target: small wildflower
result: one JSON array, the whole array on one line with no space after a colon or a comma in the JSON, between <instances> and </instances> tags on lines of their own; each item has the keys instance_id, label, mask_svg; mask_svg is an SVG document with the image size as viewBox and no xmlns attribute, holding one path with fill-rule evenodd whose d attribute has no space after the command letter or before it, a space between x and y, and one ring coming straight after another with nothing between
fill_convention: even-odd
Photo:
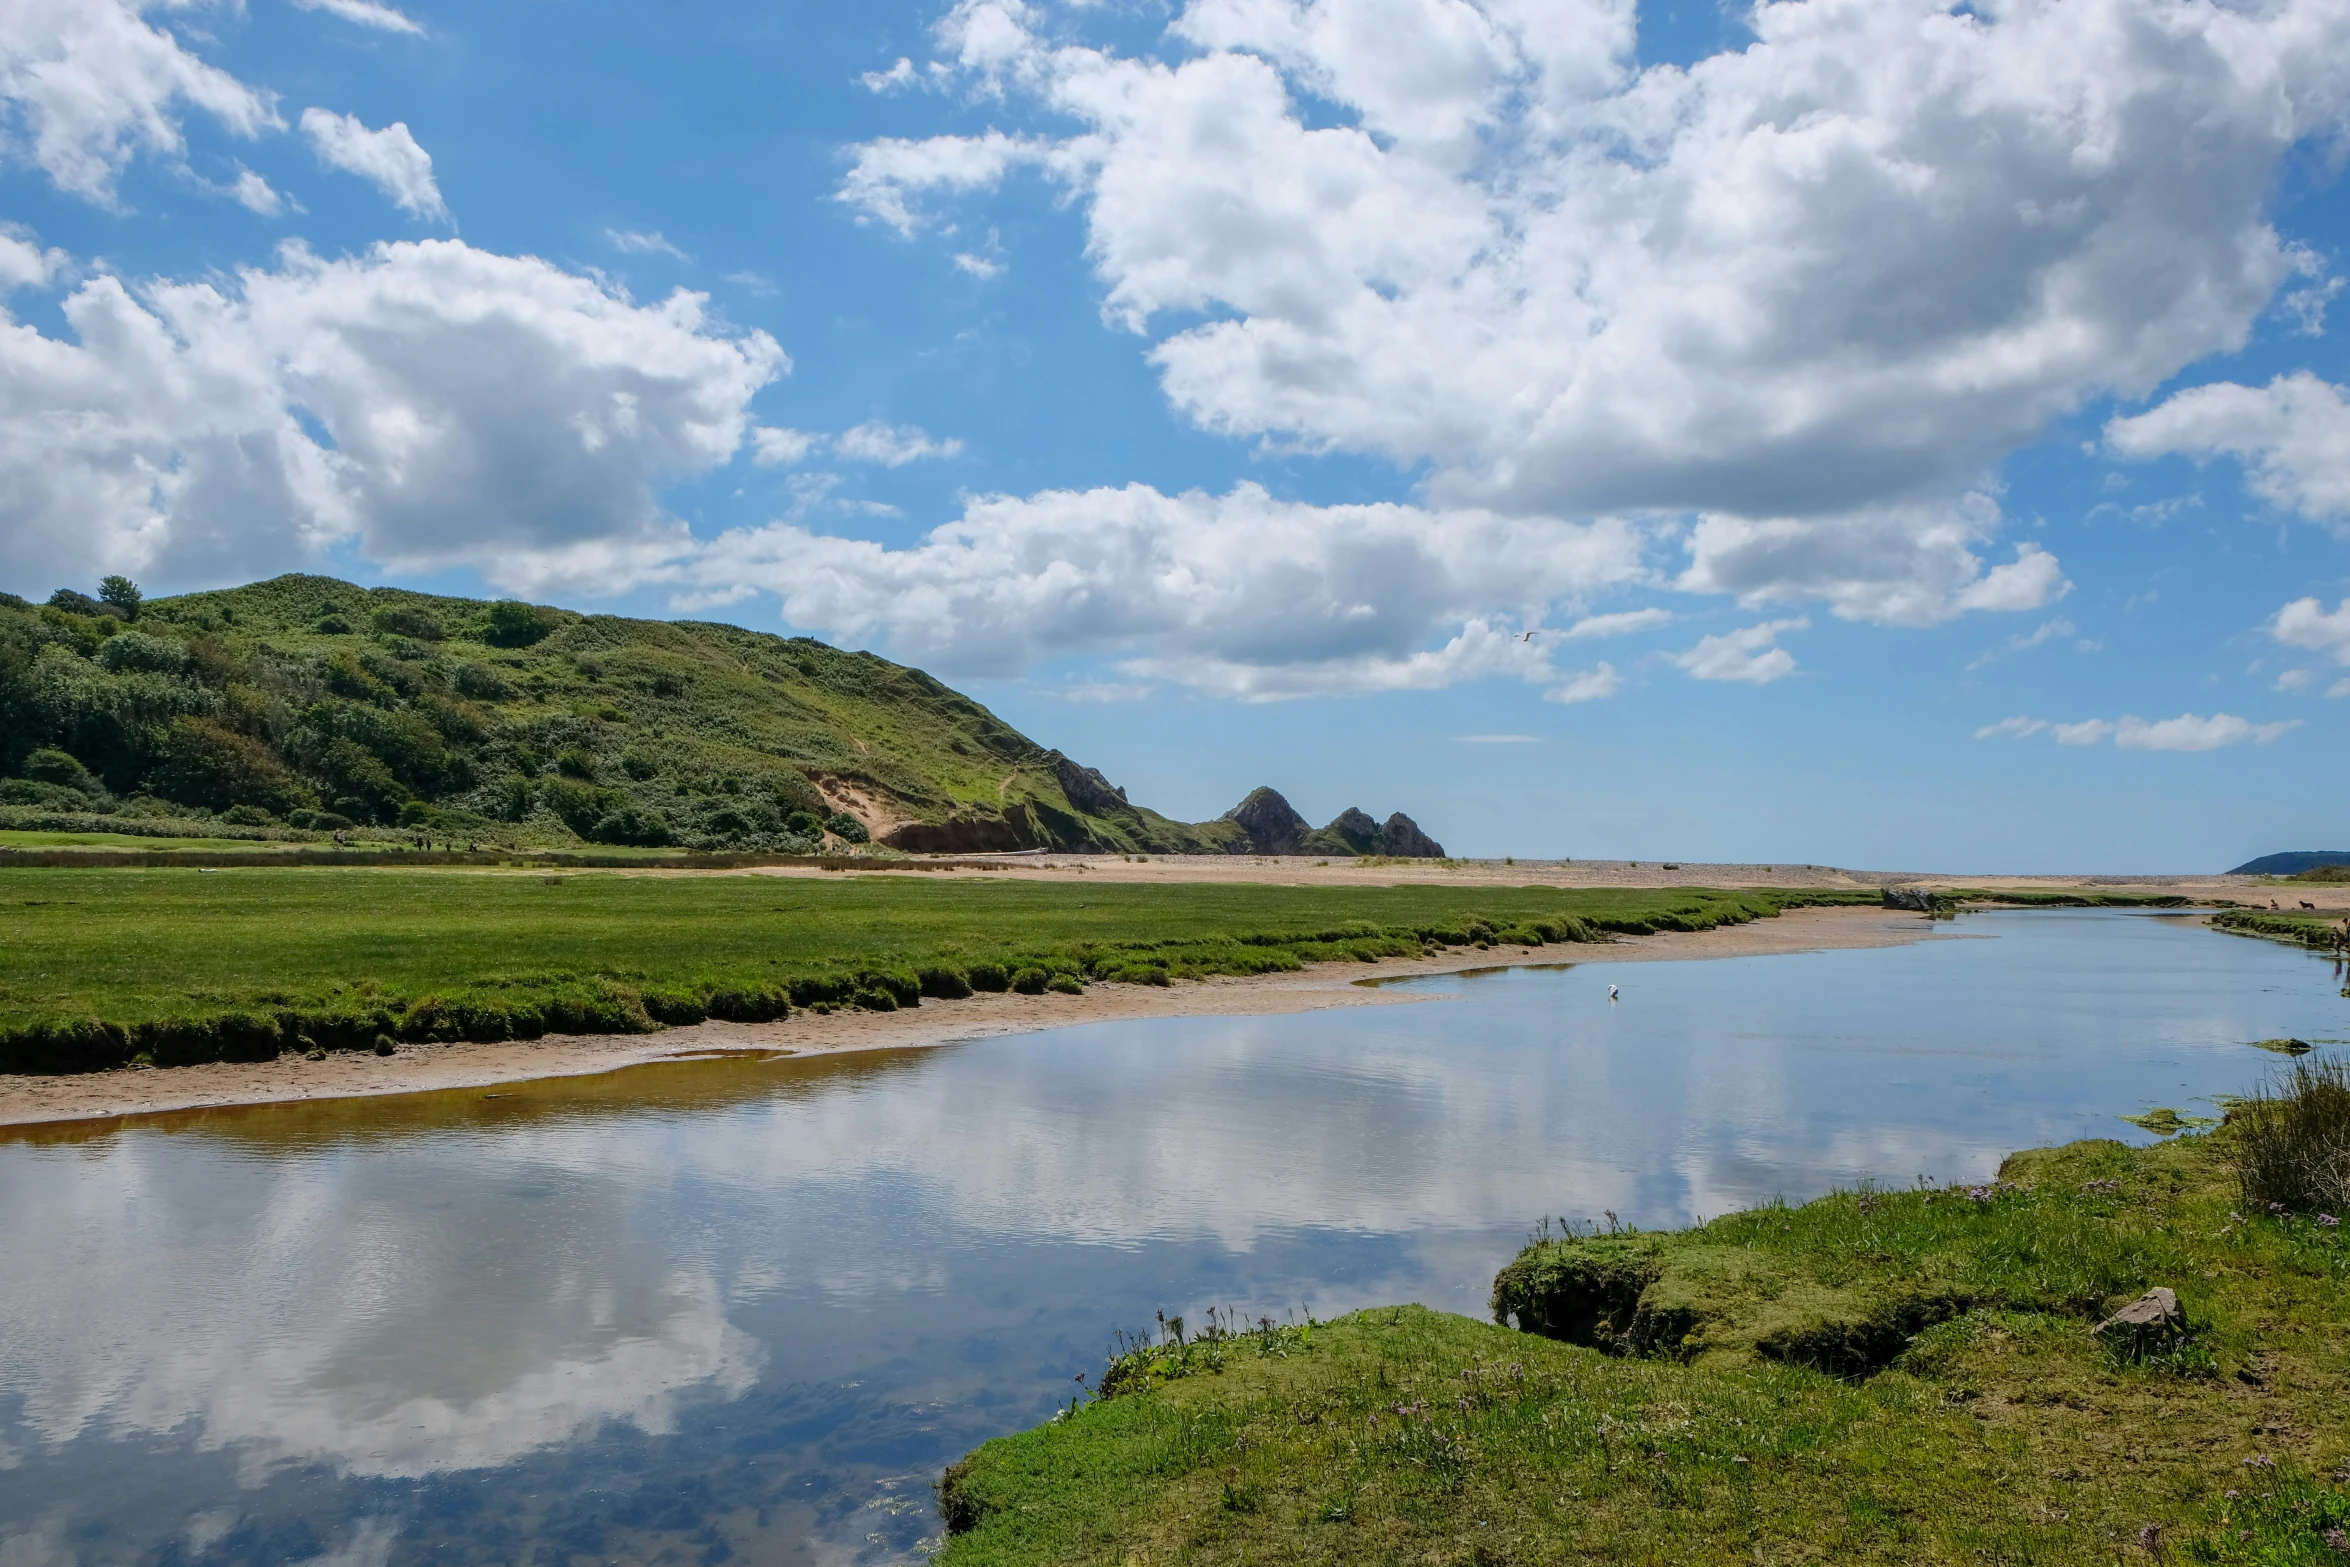
<instances>
[{"instance_id":1,"label":"small wildflower","mask_svg":"<svg viewBox=\"0 0 2350 1567\"><path fill-rule=\"evenodd\" d=\"M2235 1488L2229 1488L2223 1493L2225 1498L2231 1500L2239 1498L2241 1494L2240 1490Z\"/></svg>"},{"instance_id":2,"label":"small wildflower","mask_svg":"<svg viewBox=\"0 0 2350 1567\"><path fill-rule=\"evenodd\" d=\"M2254 1454L2244 1460L2244 1467L2251 1468L2275 1468L2275 1463L2273 1459L2264 1454Z\"/></svg>"},{"instance_id":3,"label":"small wildflower","mask_svg":"<svg viewBox=\"0 0 2350 1567\"><path fill-rule=\"evenodd\" d=\"M2350 1555L2350 1533L2340 1528L2327 1530L2323 1537L2325 1545L2333 1552Z\"/></svg>"},{"instance_id":4,"label":"small wildflower","mask_svg":"<svg viewBox=\"0 0 2350 1567\"><path fill-rule=\"evenodd\" d=\"M2332 1214L2321 1213L2317 1218L2317 1224L2323 1228L2337 1228L2341 1222L2338 1217Z\"/></svg>"}]
</instances>

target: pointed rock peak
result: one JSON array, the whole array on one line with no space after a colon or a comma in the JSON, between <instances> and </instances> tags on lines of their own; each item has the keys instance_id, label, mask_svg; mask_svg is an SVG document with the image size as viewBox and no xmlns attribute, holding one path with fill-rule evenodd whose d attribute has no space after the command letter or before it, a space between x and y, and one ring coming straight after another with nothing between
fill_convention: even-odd
<instances>
[{"instance_id":1,"label":"pointed rock peak","mask_svg":"<svg viewBox=\"0 0 2350 1567\"><path fill-rule=\"evenodd\" d=\"M1426 835L1411 818L1398 811L1378 829L1378 852L1385 855L1410 858L1445 858L1443 847Z\"/></svg>"},{"instance_id":2,"label":"pointed rock peak","mask_svg":"<svg viewBox=\"0 0 2350 1567\"><path fill-rule=\"evenodd\" d=\"M1258 787L1223 818L1240 826L1247 835L1255 853L1268 855L1294 852L1302 844L1310 830L1309 825L1281 794L1269 787Z\"/></svg>"},{"instance_id":3,"label":"pointed rock peak","mask_svg":"<svg viewBox=\"0 0 2350 1567\"><path fill-rule=\"evenodd\" d=\"M1378 853L1380 828L1376 820L1358 808L1350 807L1330 823L1324 831L1340 839L1356 854Z\"/></svg>"}]
</instances>

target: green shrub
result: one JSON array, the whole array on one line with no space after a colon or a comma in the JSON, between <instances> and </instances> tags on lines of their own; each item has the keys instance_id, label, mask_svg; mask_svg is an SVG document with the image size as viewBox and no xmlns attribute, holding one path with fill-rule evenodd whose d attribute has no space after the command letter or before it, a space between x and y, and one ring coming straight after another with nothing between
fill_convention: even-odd
<instances>
[{"instance_id":1,"label":"green shrub","mask_svg":"<svg viewBox=\"0 0 2350 1567\"><path fill-rule=\"evenodd\" d=\"M80 760L67 752L52 748L35 749L27 758L22 769L23 776L34 781L73 789L87 793L97 791L101 786Z\"/></svg>"},{"instance_id":2,"label":"green shrub","mask_svg":"<svg viewBox=\"0 0 2350 1567\"><path fill-rule=\"evenodd\" d=\"M1010 987L1014 992L1027 995L1043 994L1053 978L1044 969L1037 967L1023 967L1011 978Z\"/></svg>"},{"instance_id":3,"label":"green shrub","mask_svg":"<svg viewBox=\"0 0 2350 1567\"><path fill-rule=\"evenodd\" d=\"M1047 982L1045 988L1050 992L1081 996L1084 992L1083 984L1076 976L1066 973L1056 973Z\"/></svg>"},{"instance_id":4,"label":"green shrub","mask_svg":"<svg viewBox=\"0 0 2350 1567\"><path fill-rule=\"evenodd\" d=\"M482 640L490 645L511 648L532 647L553 633L557 625L555 617L547 611L515 601L500 601L491 606Z\"/></svg>"},{"instance_id":5,"label":"green shrub","mask_svg":"<svg viewBox=\"0 0 2350 1567\"><path fill-rule=\"evenodd\" d=\"M940 999L960 999L970 996L975 988L964 974L952 968L940 966L931 966L920 969L918 976L921 997Z\"/></svg>"},{"instance_id":6,"label":"green shrub","mask_svg":"<svg viewBox=\"0 0 2350 1567\"><path fill-rule=\"evenodd\" d=\"M869 842L871 834L861 821L845 812L835 811L826 820L824 825L828 831L847 842L862 844Z\"/></svg>"},{"instance_id":7,"label":"green shrub","mask_svg":"<svg viewBox=\"0 0 2350 1567\"><path fill-rule=\"evenodd\" d=\"M432 642L442 641L446 633L440 622L426 610L415 606L393 605L377 609L371 619L375 629L383 633Z\"/></svg>"},{"instance_id":8,"label":"green shrub","mask_svg":"<svg viewBox=\"0 0 2350 1567\"><path fill-rule=\"evenodd\" d=\"M374 1054L379 1057L390 1057L396 1053L396 1043L390 1036L379 1034L374 1042L373 1049Z\"/></svg>"},{"instance_id":9,"label":"green shrub","mask_svg":"<svg viewBox=\"0 0 2350 1567\"><path fill-rule=\"evenodd\" d=\"M891 1012L899 1009L897 1000L890 992L877 986L868 986L857 989L851 998L855 1006L868 1010L882 1012Z\"/></svg>"},{"instance_id":10,"label":"green shrub","mask_svg":"<svg viewBox=\"0 0 2350 1567\"><path fill-rule=\"evenodd\" d=\"M994 963L981 963L970 966L966 971L966 977L972 989L977 992L1002 993L1011 987L1011 975L1004 966Z\"/></svg>"}]
</instances>

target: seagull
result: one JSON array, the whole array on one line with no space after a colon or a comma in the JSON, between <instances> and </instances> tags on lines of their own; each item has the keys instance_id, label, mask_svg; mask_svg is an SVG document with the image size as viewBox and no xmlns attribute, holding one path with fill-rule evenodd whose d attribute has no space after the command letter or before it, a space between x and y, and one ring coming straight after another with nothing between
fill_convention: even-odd
<instances>
[{"instance_id":1,"label":"seagull","mask_svg":"<svg viewBox=\"0 0 2350 1567\"><path fill-rule=\"evenodd\" d=\"M1539 632L1534 630L1530 630L1521 633L1517 639L1523 642L1530 642Z\"/></svg>"},{"instance_id":2,"label":"seagull","mask_svg":"<svg viewBox=\"0 0 2350 1567\"><path fill-rule=\"evenodd\" d=\"M1609 988L1609 997L1612 1003L1619 999L1619 991L1617 985L1611 984Z\"/></svg>"}]
</instances>

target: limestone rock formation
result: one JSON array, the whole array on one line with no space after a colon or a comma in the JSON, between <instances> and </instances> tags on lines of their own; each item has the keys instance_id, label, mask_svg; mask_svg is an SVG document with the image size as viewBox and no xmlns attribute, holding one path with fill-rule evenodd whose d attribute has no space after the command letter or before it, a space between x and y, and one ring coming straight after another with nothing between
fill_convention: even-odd
<instances>
[{"instance_id":1,"label":"limestone rock formation","mask_svg":"<svg viewBox=\"0 0 2350 1567\"><path fill-rule=\"evenodd\" d=\"M1445 852L1441 845L1426 835L1412 819L1401 812L1396 812L1379 828L1379 853L1390 856L1410 858L1445 858Z\"/></svg>"},{"instance_id":2,"label":"limestone rock formation","mask_svg":"<svg viewBox=\"0 0 2350 1567\"><path fill-rule=\"evenodd\" d=\"M1277 790L1261 786L1221 819L1241 829L1241 841L1234 845L1233 852L1260 855L1325 855L1335 857L1375 855L1415 858L1443 858L1443 847L1427 836L1409 817L1397 812L1383 826L1358 808L1350 807L1325 827L1314 830Z\"/></svg>"},{"instance_id":3,"label":"limestone rock formation","mask_svg":"<svg viewBox=\"0 0 2350 1567\"><path fill-rule=\"evenodd\" d=\"M1248 852L1260 855L1279 855L1300 852L1311 828L1280 793L1261 785L1222 818L1242 828L1249 845Z\"/></svg>"}]
</instances>

